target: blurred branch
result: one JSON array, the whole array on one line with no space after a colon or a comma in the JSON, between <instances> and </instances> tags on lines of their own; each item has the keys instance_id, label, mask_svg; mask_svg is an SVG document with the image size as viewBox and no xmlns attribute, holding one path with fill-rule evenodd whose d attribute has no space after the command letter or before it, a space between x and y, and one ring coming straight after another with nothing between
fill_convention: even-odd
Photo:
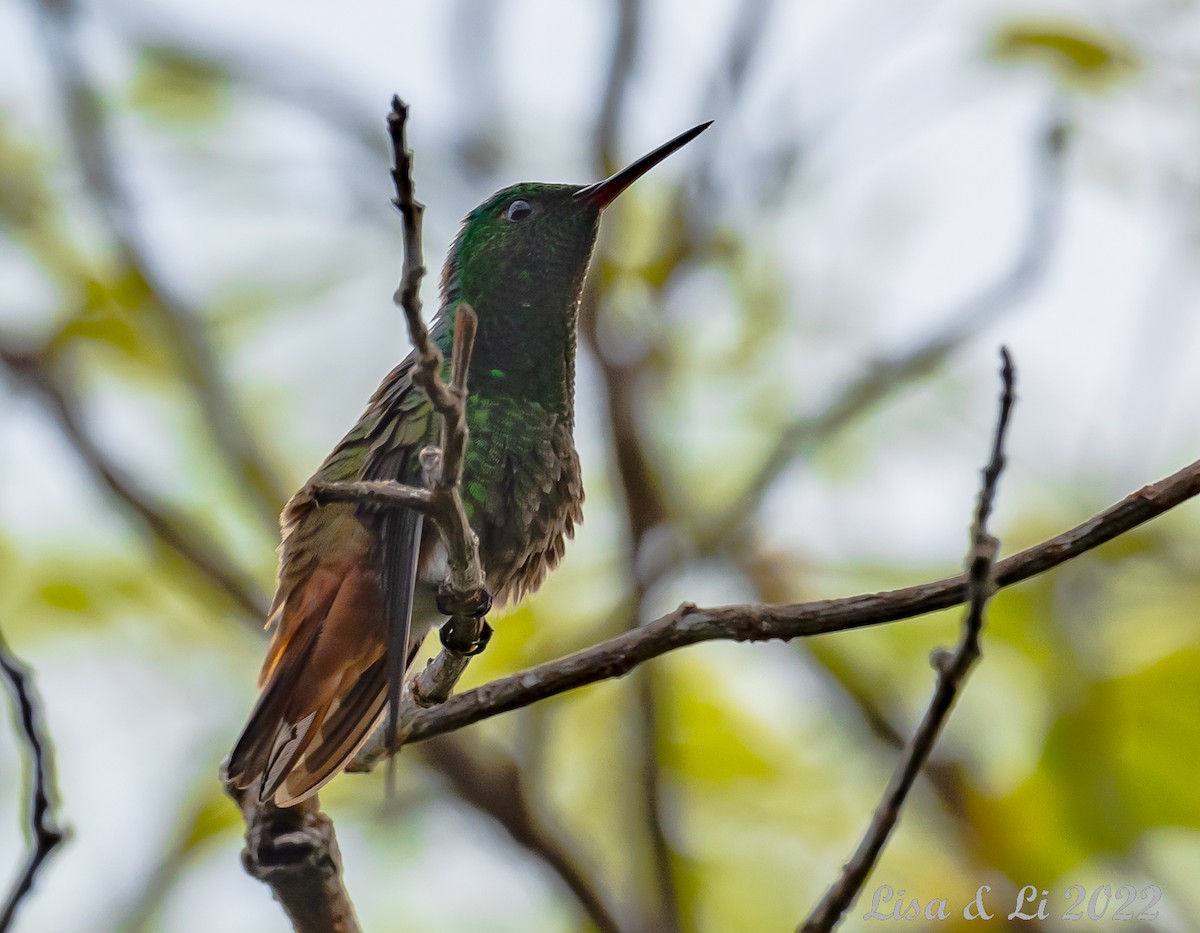
<instances>
[{"instance_id":1,"label":"blurred branch","mask_svg":"<svg viewBox=\"0 0 1200 933\"><path fill-rule=\"evenodd\" d=\"M708 552L728 543L753 517L771 485L802 451L810 450L873 407L900 386L909 384L939 367L956 349L1021 302L1049 267L1060 224L1063 179L1062 171L1069 127L1060 119L1053 119L1040 134L1029 224L1025 238L1012 265L994 282L943 317L945 323L921 343L877 361L844 386L821 411L784 427L776 444L739 498L717 516L703 521L703 531L696 543L698 551Z\"/></svg>"},{"instance_id":2,"label":"blurred branch","mask_svg":"<svg viewBox=\"0 0 1200 933\"><path fill-rule=\"evenodd\" d=\"M274 531L286 491L269 466L267 460L230 395L213 350L199 321L199 313L169 286L155 268L136 223L135 209L121 182L105 127L105 120L100 99L86 78L76 50L74 34L78 9L75 0L35 0L48 62L64 108L66 129L87 188L111 234L121 262L137 273L160 311L159 318L197 398L218 448L237 471L237 476L264 523Z\"/></svg>"},{"instance_id":3,"label":"blurred branch","mask_svg":"<svg viewBox=\"0 0 1200 933\"><path fill-rule=\"evenodd\" d=\"M521 769L513 762L493 753L476 753L461 738L443 735L423 746L422 755L426 762L442 774L460 798L495 819L519 846L533 853L553 869L591 922L602 933L621 933L621 927L606 904L604 896L579 869L574 858L538 818L526 788Z\"/></svg>"},{"instance_id":4,"label":"blurred branch","mask_svg":"<svg viewBox=\"0 0 1200 933\"><path fill-rule=\"evenodd\" d=\"M987 524L1005 461L1004 444L1014 398L1014 372L1008 352L1002 348L1002 391L991 456L983 474L983 482L971 531L971 540L967 556L967 612L960 641L954 653L940 648L931 659L937 673L936 688L927 709L857 849L838 878L799 929L799 933L830 933L859 893L899 819L901 810L949 715L952 706L972 667L981 656L980 639L986 603L994 591L992 578L1000 542L988 532Z\"/></svg>"},{"instance_id":5,"label":"blurred branch","mask_svg":"<svg viewBox=\"0 0 1200 933\"><path fill-rule=\"evenodd\" d=\"M904 620L961 604L968 598L968 577L961 575L895 590L792 605L753 604L705 608L686 603L667 615L575 654L497 680L454 696L437 708L422 712L399 742L417 742L582 686L622 676L645 662L673 650L706 641L724 639L746 642L795 639ZM1200 460L1140 490L1070 530L996 563L994 578L997 588L1006 588L1069 561L1200 495Z\"/></svg>"},{"instance_id":6,"label":"blurred branch","mask_svg":"<svg viewBox=\"0 0 1200 933\"><path fill-rule=\"evenodd\" d=\"M737 6L728 32L729 38L724 50L723 60L712 72L699 113L703 114L703 119L723 120L734 115L752 63L756 58L759 46L773 11L774 0L743 0ZM707 156L701 159L697 169L696 202L709 204L718 189L716 171L718 147L714 145L707 150ZM776 157L793 161L801 141L795 134L782 145ZM686 209L683 187L678 190L673 213L680 213Z\"/></svg>"},{"instance_id":7,"label":"blurred branch","mask_svg":"<svg viewBox=\"0 0 1200 933\"><path fill-rule=\"evenodd\" d=\"M597 332L601 301L592 276L590 293L581 310L580 330L599 363L604 381L609 423L630 538L627 554L627 578L634 582L628 628L638 626L647 582L638 572L637 559L647 532L665 520L668 513L636 421L636 398L645 358L618 364L601 348ZM662 808L664 795L658 745L661 728L660 706L652 669L639 671L633 684L636 713L629 726L631 753L640 791L641 824L645 832L654 885L654 917L648 919L648 930L682 933L679 890ZM614 42L595 132L595 150L601 177L608 175L617 167L617 134L637 60L641 6L639 0L617 0Z\"/></svg>"},{"instance_id":8,"label":"blurred branch","mask_svg":"<svg viewBox=\"0 0 1200 933\"><path fill-rule=\"evenodd\" d=\"M593 150L599 163L600 177L605 177L617 169L616 139L627 93L635 68L640 30L641 8L640 0L615 0L615 33L594 136Z\"/></svg>"},{"instance_id":9,"label":"blurred branch","mask_svg":"<svg viewBox=\"0 0 1200 933\"><path fill-rule=\"evenodd\" d=\"M32 888L39 870L55 849L65 841L67 835L57 824L54 812L55 792L51 761L52 752L48 739L43 735L41 710L30 672L11 652L0 631L0 669L14 702L14 718L23 743L27 749L30 767L28 824L30 832L31 852L0 911L0 933L9 929L23 898Z\"/></svg>"},{"instance_id":10,"label":"blurred branch","mask_svg":"<svg viewBox=\"0 0 1200 933\"><path fill-rule=\"evenodd\" d=\"M109 492L144 523L156 541L181 557L208 582L229 598L253 619L263 619L266 614L266 604L256 584L227 559L225 550L197 525L142 488L104 452L84 427L77 399L62 377L52 372L46 360L38 353L19 350L0 343L0 362L38 394L49 407L63 433L90 471Z\"/></svg>"}]
</instances>

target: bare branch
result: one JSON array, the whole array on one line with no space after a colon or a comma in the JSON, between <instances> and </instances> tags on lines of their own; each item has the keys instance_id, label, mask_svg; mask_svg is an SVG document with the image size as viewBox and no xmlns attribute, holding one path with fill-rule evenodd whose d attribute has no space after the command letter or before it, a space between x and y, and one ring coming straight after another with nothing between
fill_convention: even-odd
<instances>
[{"instance_id":1,"label":"bare branch","mask_svg":"<svg viewBox=\"0 0 1200 933\"><path fill-rule=\"evenodd\" d=\"M494 681L450 698L445 704L416 715L405 740L412 743L475 723L581 686L625 675L642 663L678 648L706 641L724 639L747 642L794 639L900 621L961 604L967 599L968 579L963 575L895 590L792 605L749 604L707 608L686 604L658 619L572 655ZM1174 474L1133 493L1120 502L1066 532L998 562L993 576L998 589L1016 584L1088 552L1200 494L1200 460Z\"/></svg>"},{"instance_id":2,"label":"bare branch","mask_svg":"<svg viewBox=\"0 0 1200 933\"><path fill-rule=\"evenodd\" d=\"M269 886L291 921L296 933L359 933L359 926L347 892L342 882L341 858L331 820L321 812L315 796L292 807L281 809L269 803L260 803L249 793L240 801L247 826L243 863L247 872Z\"/></svg>"},{"instance_id":3,"label":"bare branch","mask_svg":"<svg viewBox=\"0 0 1200 933\"><path fill-rule=\"evenodd\" d=\"M430 513L432 508L430 492L426 489L408 486L394 481L329 482L316 481L310 484L306 489L318 505L329 503L351 503L393 508L400 507L407 508L426 514Z\"/></svg>"},{"instance_id":4,"label":"bare branch","mask_svg":"<svg viewBox=\"0 0 1200 933\"><path fill-rule=\"evenodd\" d=\"M153 298L161 325L201 406L212 436L228 462L237 468L241 486L253 494L251 500L264 523L273 530L286 492L233 400L221 373L215 353L199 321L200 314L166 282L154 263L137 226L135 208L122 183L107 134L100 97L88 81L76 50L74 34L78 9L75 0L39 0L34 5L38 12L47 57L64 110L65 126L87 189L106 223L122 263L137 274Z\"/></svg>"},{"instance_id":5,"label":"bare branch","mask_svg":"<svg viewBox=\"0 0 1200 933\"><path fill-rule=\"evenodd\" d=\"M452 610L444 642L465 647L477 645L484 630L483 615L478 612L481 605L489 603L476 537L468 521L458 488L467 439L465 412L467 371L477 323L473 308L462 302L453 312L455 321L451 385L442 382L443 355L431 338L421 316L420 285L424 275L421 228L424 206L415 199L412 172L413 159L406 140L408 108L398 97L393 97L388 125L394 156L392 175L396 191L393 203L404 218L404 262L401 283L393 298L402 308L419 362L417 380L442 420L442 449L422 460L436 466L432 469L429 512L447 545L449 570L443 602Z\"/></svg>"},{"instance_id":6,"label":"bare branch","mask_svg":"<svg viewBox=\"0 0 1200 933\"><path fill-rule=\"evenodd\" d=\"M990 460L985 468L967 554L967 612L960 641L954 653L940 648L931 658L938 676L931 701L898 766L862 840L840 876L799 929L799 933L829 933L857 897L899 819L905 802L930 752L971 669L981 655L980 638L986 604L994 590L992 579L999 543L987 528L998 481L1005 463L1004 442L1014 398L1014 372L1007 349L1001 349L1003 389Z\"/></svg>"},{"instance_id":7,"label":"bare branch","mask_svg":"<svg viewBox=\"0 0 1200 933\"><path fill-rule=\"evenodd\" d=\"M66 833L58 826L54 811L55 792L51 760L52 754L48 739L43 735L42 714L30 671L12 654L6 641L0 632L0 669L14 702L14 718L22 740L28 751L30 771L29 785L30 795L28 814L31 848L28 859L0 911L0 933L9 929L23 898L32 889L38 872L55 849L65 841Z\"/></svg>"},{"instance_id":8,"label":"bare branch","mask_svg":"<svg viewBox=\"0 0 1200 933\"><path fill-rule=\"evenodd\" d=\"M205 580L247 613L247 618L257 629L266 614L266 603L257 585L236 565L226 558L226 550L199 526L144 489L104 452L84 427L77 399L63 376L52 372L41 354L21 351L0 343L0 362L41 396L50 409L61 430L90 471L123 506L142 521L155 540L179 556Z\"/></svg>"},{"instance_id":9,"label":"bare branch","mask_svg":"<svg viewBox=\"0 0 1200 933\"><path fill-rule=\"evenodd\" d=\"M486 626L480 607L490 606L474 533L470 527L458 488L467 441L465 413L467 371L477 323L473 309L463 303L456 308L451 383L441 381L444 358L421 317L420 287L425 272L421 247L423 207L415 198L411 173L413 159L406 142L407 105L394 96L387 123L394 154L395 206L402 215L405 247L401 283L394 296L404 313L418 362L416 378L442 422L441 447L422 451L429 489L419 490L396 483L322 483L311 488L317 500L358 501L415 508L433 519L447 546L449 573L442 601L453 611L443 631L444 651L420 674L427 691L420 702L447 697L480 644ZM318 930L353 931L358 929L343 881L333 826L314 798L283 810L247 797L241 802L247 826L246 871L269 884L298 931ZM408 702L394 705L381 730L385 736L397 737L408 708L416 704L417 677L410 680ZM405 645L391 645L390 651L405 651Z\"/></svg>"}]
</instances>

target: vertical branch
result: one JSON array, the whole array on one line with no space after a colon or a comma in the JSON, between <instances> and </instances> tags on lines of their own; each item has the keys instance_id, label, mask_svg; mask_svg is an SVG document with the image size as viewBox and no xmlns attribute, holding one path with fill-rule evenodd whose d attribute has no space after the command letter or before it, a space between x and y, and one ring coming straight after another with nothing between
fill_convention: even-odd
<instances>
[{"instance_id":1,"label":"vertical branch","mask_svg":"<svg viewBox=\"0 0 1200 933\"><path fill-rule=\"evenodd\" d=\"M402 308L418 362L417 380L441 420L441 448L422 451L422 460L430 480L430 514L447 547L449 571L442 599L450 609L449 640L467 649L477 644L485 629L484 616L491 603L478 553L478 541L468 521L459 490L468 436L465 413L467 393L466 380L477 324L475 312L466 302L455 307L451 382L448 386L441 378L444 357L421 317L420 285L425 274L422 245L423 204L416 200L412 176L413 157L406 138L408 107L398 96L393 98L387 124L394 154L392 174L396 195L392 202L403 217L404 255L402 278L393 300Z\"/></svg>"},{"instance_id":2,"label":"vertical branch","mask_svg":"<svg viewBox=\"0 0 1200 933\"><path fill-rule=\"evenodd\" d=\"M981 656L980 637L986 604L995 588L994 568L1000 542L989 533L987 526L1001 472L1005 465L1004 442L1014 398L1014 372L1009 353L1001 348L1003 389L990 459L985 469L973 522L967 560L968 607L959 644L953 653L941 648L931 656L938 677L932 699L856 851L838 878L802 925L797 933L829 933L861 890L898 821L908 795L931 750L972 667Z\"/></svg>"},{"instance_id":3,"label":"vertical branch","mask_svg":"<svg viewBox=\"0 0 1200 933\"><path fill-rule=\"evenodd\" d=\"M0 670L14 701L14 718L23 742L27 749L30 767L28 820L31 848L28 859L0 910L0 933L9 929L22 900L33 887L37 875L48 857L67 838L64 830L58 826L54 811L55 792L49 740L43 734L41 710L30 672L11 652L5 639L0 632Z\"/></svg>"},{"instance_id":4,"label":"vertical branch","mask_svg":"<svg viewBox=\"0 0 1200 933\"><path fill-rule=\"evenodd\" d=\"M315 796L285 810L256 800L253 794L247 794L240 802L247 828L243 864L246 872L268 885L288 916L296 933L359 933L360 928L342 878L341 858L332 821L321 811Z\"/></svg>"}]
</instances>

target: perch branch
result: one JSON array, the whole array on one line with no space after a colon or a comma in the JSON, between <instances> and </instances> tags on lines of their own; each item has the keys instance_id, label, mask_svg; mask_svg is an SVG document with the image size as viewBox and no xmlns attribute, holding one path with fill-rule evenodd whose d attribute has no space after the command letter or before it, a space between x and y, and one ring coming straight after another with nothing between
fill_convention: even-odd
<instances>
[{"instance_id":1,"label":"perch branch","mask_svg":"<svg viewBox=\"0 0 1200 933\"><path fill-rule=\"evenodd\" d=\"M48 740L43 734L41 710L30 672L11 652L5 639L0 632L0 670L14 701L14 717L23 742L28 751L30 768L28 821L31 844L29 856L0 911L0 933L9 929L23 898L32 889L38 873L54 850L66 840L66 833L57 824L54 811L55 794L51 761L52 752Z\"/></svg>"},{"instance_id":2,"label":"perch branch","mask_svg":"<svg viewBox=\"0 0 1200 933\"><path fill-rule=\"evenodd\" d=\"M394 296L403 311L418 364L416 378L442 422L441 448L428 448L420 454L429 485L427 491L390 483L321 484L312 490L317 497L415 507L433 519L447 546L449 570L444 601L451 610L443 652L416 679L428 693L412 694L425 702L448 696L468 663L470 652L450 646L478 644L485 622L477 609L488 600L475 536L471 529L458 491L467 439L465 415L466 377L476 328L475 312L465 303L456 308L450 385L441 380L444 359L421 317L420 287L425 272L421 248L423 207L415 198L412 177L412 155L406 144L407 106L396 96L387 120L395 160L392 175L397 193L393 203L403 217L404 259L400 285ZM247 826L244 860L246 871L269 885L298 931L331 929L351 933L358 927L344 886L333 826L314 798L284 810L246 797L242 806ZM396 722L383 724L382 731L392 736L414 699L395 712Z\"/></svg>"},{"instance_id":3,"label":"perch branch","mask_svg":"<svg viewBox=\"0 0 1200 933\"><path fill-rule=\"evenodd\" d=\"M931 659L937 673L936 686L927 709L898 766L862 840L836 882L829 888L797 933L830 933L856 898L898 822L904 804L937 739L968 674L981 655L980 638L986 605L994 590L993 575L999 543L986 528L1005 461L1004 444L1014 398L1014 372L1008 352L1002 348L1002 392L991 457L985 468L967 554L967 611L960 640L954 653L940 648Z\"/></svg>"},{"instance_id":4,"label":"perch branch","mask_svg":"<svg viewBox=\"0 0 1200 933\"><path fill-rule=\"evenodd\" d=\"M396 191L393 203L402 216L404 232L404 263L401 282L393 298L403 311L418 361L417 380L442 422L441 447L437 450L428 449L421 455L430 481L428 513L439 529L448 551L447 604L453 610L448 624L451 644L476 644L485 624L476 610L487 600L485 581L478 555L478 541L468 522L459 491L468 433L465 419L466 381L477 323L473 309L463 302L454 311L454 338L450 385L441 380L444 359L421 317L420 285L425 272L421 242L424 206L415 199L412 177L413 158L406 139L408 107L396 96L387 119L394 157L392 175ZM445 684L447 696L454 684Z\"/></svg>"},{"instance_id":5,"label":"perch branch","mask_svg":"<svg viewBox=\"0 0 1200 933\"><path fill-rule=\"evenodd\" d=\"M270 803L259 803L252 794L246 794L239 802L247 826L246 845L242 855L243 865L248 874L267 884L291 921L296 933L359 933L360 928L342 878L341 858L332 821L321 810L315 796L289 808L279 808Z\"/></svg>"},{"instance_id":6,"label":"perch branch","mask_svg":"<svg viewBox=\"0 0 1200 933\"><path fill-rule=\"evenodd\" d=\"M808 637L904 620L964 603L969 581L962 575L890 591L789 605L749 604L707 608L686 604L651 622L576 653L455 695L437 708L420 712L400 738L402 742L418 742L576 688L624 675L643 663L675 649L706 641L724 639L747 642ZM1200 460L1173 474L1141 489L1074 528L996 563L994 578L997 588L1009 587L1077 557L1200 495Z\"/></svg>"}]
</instances>

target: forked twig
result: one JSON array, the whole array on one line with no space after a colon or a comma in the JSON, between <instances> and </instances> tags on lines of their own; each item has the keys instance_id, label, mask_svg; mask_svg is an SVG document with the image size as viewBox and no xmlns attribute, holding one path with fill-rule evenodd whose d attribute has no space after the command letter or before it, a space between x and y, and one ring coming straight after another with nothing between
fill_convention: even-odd
<instances>
[{"instance_id":1,"label":"forked twig","mask_svg":"<svg viewBox=\"0 0 1200 933\"><path fill-rule=\"evenodd\" d=\"M905 801L930 753L970 670L981 656L980 639L986 605L995 588L994 573L999 541L988 532L987 526L999 479L1005 463L1004 441L1014 398L1014 373L1008 350L1001 348L1003 388L991 455L983 474L967 557L968 607L959 644L955 650L939 649L930 658L937 673L935 690L921 722L909 743L867 830L841 874L799 929L797 933L830 933L862 889L900 817Z\"/></svg>"}]
</instances>

